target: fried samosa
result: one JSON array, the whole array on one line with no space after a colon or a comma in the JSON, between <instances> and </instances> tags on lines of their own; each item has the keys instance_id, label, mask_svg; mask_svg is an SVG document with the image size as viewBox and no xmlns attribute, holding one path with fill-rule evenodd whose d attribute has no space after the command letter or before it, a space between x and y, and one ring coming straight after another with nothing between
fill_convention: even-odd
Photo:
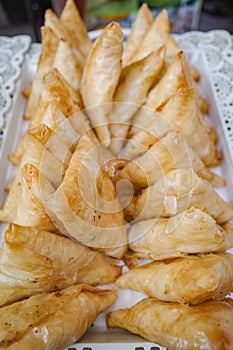
<instances>
[{"instance_id":1,"label":"fried samosa","mask_svg":"<svg viewBox=\"0 0 233 350\"><path fill-rule=\"evenodd\" d=\"M135 19L133 23L132 24L130 33L126 41L126 44L123 51L122 58L122 63L123 67L127 66L135 52L141 44L146 34L153 22L153 17L152 13L148 7L147 3L143 3L138 11Z\"/></svg>"},{"instance_id":2,"label":"fried samosa","mask_svg":"<svg viewBox=\"0 0 233 350\"><path fill-rule=\"evenodd\" d=\"M155 18L152 24L148 30L147 31L142 41L139 45L136 51L133 55L129 63L135 62L145 57L152 52L157 50L163 46L164 46L169 36L171 28L168 17L168 14L166 10L162 10Z\"/></svg>"},{"instance_id":3,"label":"fried samosa","mask_svg":"<svg viewBox=\"0 0 233 350\"><path fill-rule=\"evenodd\" d=\"M96 285L114 282L121 273L121 266L111 265L103 254L93 250L69 239L49 232L30 227L26 227L10 224L4 233L4 242L0 250L0 306L6 305L39 293L60 290L77 283L86 283L90 285Z\"/></svg>"},{"instance_id":4,"label":"fried samosa","mask_svg":"<svg viewBox=\"0 0 233 350\"><path fill-rule=\"evenodd\" d=\"M194 207L201 209L213 217L219 224L223 224L233 218L233 208L230 203L224 201L214 189L210 183L196 175L192 168L187 169L179 169L173 170L159 178L159 180L152 185L141 191L138 196L134 197L128 207L125 208L125 214L128 219L141 220L162 216L163 217L169 217L177 214L193 206Z\"/></svg>"},{"instance_id":5,"label":"fried samosa","mask_svg":"<svg viewBox=\"0 0 233 350\"><path fill-rule=\"evenodd\" d=\"M141 60L131 64L122 70L120 77L113 99L114 104L109 118L111 123L110 128L112 141L111 142L110 149L114 155L118 154L127 137L129 126L130 128L130 120L139 108L144 102L148 92L155 80L157 80L162 69L164 61L163 58L165 50L161 49L152 53Z\"/></svg>"},{"instance_id":6,"label":"fried samosa","mask_svg":"<svg viewBox=\"0 0 233 350\"><path fill-rule=\"evenodd\" d=\"M37 181L40 181L40 176L35 178L37 182L32 181L33 187L25 185L27 184L26 178L30 179L33 173L41 174L41 179L44 178L52 185L48 185L49 188L57 188L60 184L71 157L71 153L68 145L59 138L58 134L53 132L50 128L42 124L39 127L28 132L28 145L22 159L18 170L15 177L12 181L6 201L3 207L0 211L0 220L2 221L20 223L18 220L22 220L18 217L19 211L19 207L22 206L21 200L25 203L24 197L25 191L27 192L26 188L30 188L30 193L34 192L36 188L40 185ZM36 197L40 199L41 195L39 188ZM29 195L28 199L30 204L31 200ZM34 166L37 170L34 169L29 171ZM24 216L28 214L22 212ZM49 226L48 229L54 228ZM34 226L32 222L30 226Z\"/></svg>"},{"instance_id":7,"label":"fried samosa","mask_svg":"<svg viewBox=\"0 0 233 350\"><path fill-rule=\"evenodd\" d=\"M45 11L45 15L44 22L45 26L51 28L59 39L66 39L69 44L73 52L75 57L79 62L80 66L83 67L85 63L86 59L81 53L80 51L80 47L78 47L76 42L77 41L73 40L74 35L71 36L70 32L68 31L66 27L62 22L56 15L51 8L50 8ZM72 14L75 16L75 13Z\"/></svg>"},{"instance_id":8,"label":"fried samosa","mask_svg":"<svg viewBox=\"0 0 233 350\"><path fill-rule=\"evenodd\" d=\"M110 143L109 121L108 116L111 111L112 105L113 97L121 72L121 58L123 47L123 34L120 26L118 23L112 22L107 26L96 40L91 50L84 68L81 84L81 93L84 104L87 109L88 115L100 141L103 142L106 147L108 147Z\"/></svg>"},{"instance_id":9,"label":"fried samosa","mask_svg":"<svg viewBox=\"0 0 233 350\"><path fill-rule=\"evenodd\" d=\"M190 254L224 251L233 247L233 234L228 227L226 232L221 226L217 225L215 220L210 216L199 209L191 208L181 213L170 218L157 218L141 221L133 225L129 231L129 248L136 253L137 257L148 258L155 260L161 260L176 257L181 257Z\"/></svg>"},{"instance_id":10,"label":"fried samosa","mask_svg":"<svg viewBox=\"0 0 233 350\"><path fill-rule=\"evenodd\" d=\"M73 146L77 141L80 136L81 131L82 133L82 128L86 120L83 114L78 112L73 115L69 117L65 116L58 107L57 101L52 101L48 106L43 117L43 124L56 133L63 143L68 147L72 151ZM76 128L80 132L77 132L71 122L76 119L80 126Z\"/></svg>"},{"instance_id":11,"label":"fried samosa","mask_svg":"<svg viewBox=\"0 0 233 350\"><path fill-rule=\"evenodd\" d=\"M146 102L145 107L154 111L156 110L156 108L166 101L169 97L176 93L179 89L184 88L189 88L193 87L193 82L188 70L187 64L185 60L184 54L182 51L177 54L176 58L173 63L169 66L167 70L163 76L150 92ZM142 110L142 112L139 111L134 118L134 122L136 126L147 127L150 121L151 114L150 116L145 115L145 110ZM131 133L135 131L132 129Z\"/></svg>"},{"instance_id":12,"label":"fried samosa","mask_svg":"<svg viewBox=\"0 0 233 350\"><path fill-rule=\"evenodd\" d=\"M71 0L67 0L61 14L60 21L65 27L70 38L73 44L73 46L79 50L85 61L91 49L92 45L91 40L90 40L88 35L87 28L80 14L76 5L75 1Z\"/></svg>"},{"instance_id":13,"label":"fried samosa","mask_svg":"<svg viewBox=\"0 0 233 350\"><path fill-rule=\"evenodd\" d=\"M81 103L79 94L68 84L56 68L53 68L44 76L43 81L43 89L37 106L35 109L33 116L31 120L29 130L37 127L45 121L43 121L48 107L51 102L56 103L57 108L67 117L72 116L77 119L78 119L76 125L80 133L84 132L90 129L89 123L86 117L81 113L80 108ZM15 165L19 165L23 155L28 145L28 132L26 132L23 138L18 145L14 153L10 155L10 159Z\"/></svg>"},{"instance_id":14,"label":"fried samosa","mask_svg":"<svg viewBox=\"0 0 233 350\"><path fill-rule=\"evenodd\" d=\"M208 124L203 118L198 107L198 94L183 53L181 50L177 55L173 63L168 68L163 76L150 92L144 107L135 114L129 136L132 138L137 132L147 131L158 136L161 131L158 127L158 118L156 112L161 114L160 118L164 118L167 124L175 125L179 127L183 130L185 135L190 141L190 143L200 158L200 149L204 148L204 157L214 158L205 165L215 165L219 163L218 154L215 148L212 130ZM130 155L131 151L126 148L125 153ZM132 147L131 143L128 147Z\"/></svg>"},{"instance_id":15,"label":"fried samosa","mask_svg":"<svg viewBox=\"0 0 233 350\"><path fill-rule=\"evenodd\" d=\"M12 349L23 350L35 349L48 350L63 349L75 342L82 336L95 320L98 315L112 304L116 298L116 291L112 290L102 290L86 285L75 285L58 292L40 294L4 307L0 308L0 343L1 349L14 350Z\"/></svg>"},{"instance_id":16,"label":"fried samosa","mask_svg":"<svg viewBox=\"0 0 233 350\"><path fill-rule=\"evenodd\" d=\"M25 164L22 169L22 182L21 191L17 207L16 216L13 222L20 225L25 226L29 226L38 227L42 229L48 230L55 231L56 229L54 225L44 204L45 199L55 191L54 187L51 184L43 174L36 167L31 164Z\"/></svg>"},{"instance_id":17,"label":"fried samosa","mask_svg":"<svg viewBox=\"0 0 233 350\"><path fill-rule=\"evenodd\" d=\"M221 253L217 254L203 254L195 255L174 259L154 262L134 268L120 276L116 281L116 285L121 288L126 288L139 291L163 301L174 302L185 304L198 304L204 301L213 299L216 300L221 300L229 293L233 290L233 255L226 253Z\"/></svg>"},{"instance_id":18,"label":"fried samosa","mask_svg":"<svg viewBox=\"0 0 233 350\"><path fill-rule=\"evenodd\" d=\"M53 68L57 68L60 73L67 82L77 91L80 85L81 78L82 74L82 67L79 62L76 58L71 49L69 44L66 39L61 38L59 42L55 57L54 59Z\"/></svg>"},{"instance_id":19,"label":"fried samosa","mask_svg":"<svg viewBox=\"0 0 233 350\"><path fill-rule=\"evenodd\" d=\"M43 83L44 87L41 95L39 103L35 111L33 118L31 122L30 127L31 128L37 127L39 124L43 122L43 117L46 110L50 102L56 100L58 108L62 111L65 116L69 116L79 112L81 106L81 102L79 94L68 84L60 73L57 68L53 68L45 75L43 79Z\"/></svg>"},{"instance_id":20,"label":"fried samosa","mask_svg":"<svg viewBox=\"0 0 233 350\"><path fill-rule=\"evenodd\" d=\"M38 170L38 168L31 164L24 164L20 170L19 175L15 178L6 201L0 212L0 221L5 222L10 222L25 226L39 227L46 230L54 231L57 229L52 222L44 205L44 201L47 195L51 195L55 190L55 189L45 176Z\"/></svg>"},{"instance_id":21,"label":"fried samosa","mask_svg":"<svg viewBox=\"0 0 233 350\"><path fill-rule=\"evenodd\" d=\"M215 145L215 141L211 135L212 133L211 129L206 127L200 119L200 114L197 103L197 98L196 93L194 89L185 89L187 88L178 90L176 94L172 95L165 103L160 105L156 110L162 117L166 119L168 123L172 123L181 128L190 145L206 166L215 166L220 164L221 157L221 153L217 149Z\"/></svg>"},{"instance_id":22,"label":"fried samosa","mask_svg":"<svg viewBox=\"0 0 233 350\"><path fill-rule=\"evenodd\" d=\"M138 334L150 341L154 342L172 350L212 349L219 350L231 350L233 347L233 306L229 303L227 298L222 301L207 301L198 305L183 305L176 303L169 303L158 300L154 298L149 298L141 301L129 309L122 309L108 313L106 318L108 328L113 328L117 327L125 329L133 333Z\"/></svg>"},{"instance_id":23,"label":"fried samosa","mask_svg":"<svg viewBox=\"0 0 233 350\"><path fill-rule=\"evenodd\" d=\"M137 157L126 165L115 177L115 182L116 182L122 179L127 179L133 184L135 189L138 190L150 186L154 183L164 174L165 174L171 170L178 168L193 168L196 174L212 183L213 186L223 186L225 183L224 179L207 169L190 147L183 134L178 128L173 130L170 130L159 138L155 139L154 144L143 154Z\"/></svg>"},{"instance_id":24,"label":"fried samosa","mask_svg":"<svg viewBox=\"0 0 233 350\"><path fill-rule=\"evenodd\" d=\"M203 162L207 166L215 166L219 164L221 160L221 152L216 148L215 143L207 129L199 119L199 112L197 107L196 94L194 89L185 88L177 91L177 93L168 98L169 99L159 106L155 112L145 107L141 109L140 113L144 118L142 126L140 120L138 125L135 119L133 121L131 130L137 130L137 133L132 136L127 143L122 155L128 159L132 159L146 150L154 141L156 137L160 137L165 131L176 127L180 128L183 132L189 144L193 150ZM138 112L135 117L137 119Z\"/></svg>"},{"instance_id":25,"label":"fried samosa","mask_svg":"<svg viewBox=\"0 0 233 350\"><path fill-rule=\"evenodd\" d=\"M166 55L165 59L167 64L170 65L174 60L178 53L182 50L180 46L176 40L171 36L170 35L168 39L166 42ZM187 63L189 67L190 73L194 81L198 81L200 78L200 76L197 70L192 66Z\"/></svg>"},{"instance_id":26,"label":"fried samosa","mask_svg":"<svg viewBox=\"0 0 233 350\"><path fill-rule=\"evenodd\" d=\"M49 104L43 116L43 124L50 129L60 138L61 142L61 147L63 147L63 151L58 155L59 159L64 152L67 146L72 153L81 135L86 133L92 135L92 137L96 137L90 127L89 122L84 114L80 111L76 112L73 114L65 116L59 108L59 105L56 100L52 100Z\"/></svg>"},{"instance_id":27,"label":"fried samosa","mask_svg":"<svg viewBox=\"0 0 233 350\"><path fill-rule=\"evenodd\" d=\"M174 130L174 125L166 121L167 120L157 113L152 110L142 106L140 109L140 113L144 113L146 119L148 119L148 125L145 127L135 123L134 117L133 119L131 127L128 134L128 139L122 151L122 157L131 160L144 153L155 143L157 139L170 130ZM131 134L132 128L133 130L133 134ZM136 115L139 113L137 111Z\"/></svg>"},{"instance_id":28,"label":"fried samosa","mask_svg":"<svg viewBox=\"0 0 233 350\"><path fill-rule=\"evenodd\" d=\"M88 134L81 136L73 154L66 172L62 183L46 202L46 207L54 216L54 221L61 232L72 237L81 243L99 250L107 254L118 258L123 256L127 248L127 236L123 213L122 209L118 201L113 184L108 174L101 168L102 162L102 158L101 151L98 150L98 145Z\"/></svg>"},{"instance_id":29,"label":"fried samosa","mask_svg":"<svg viewBox=\"0 0 233 350\"><path fill-rule=\"evenodd\" d=\"M54 58L56 53L59 41L57 37L54 32L50 28L46 27L41 27L41 34L42 38L41 41L42 45L42 49L37 68L37 71L32 83L30 94L29 98L27 102L26 109L24 117L26 119L31 119L37 106L41 92L42 92L43 86L42 80L44 75L53 67Z\"/></svg>"}]
</instances>

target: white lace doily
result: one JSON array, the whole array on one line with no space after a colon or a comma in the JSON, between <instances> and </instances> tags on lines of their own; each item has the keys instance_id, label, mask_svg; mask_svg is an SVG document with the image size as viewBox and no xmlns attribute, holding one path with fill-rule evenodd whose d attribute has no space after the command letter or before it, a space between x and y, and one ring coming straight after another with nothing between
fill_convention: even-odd
<instances>
[{"instance_id":1,"label":"white lace doily","mask_svg":"<svg viewBox=\"0 0 233 350\"><path fill-rule=\"evenodd\" d=\"M0 147L3 138L7 123L7 118L11 114L7 113L11 108L13 99L16 82L19 78L22 70L22 66L25 57L25 53L29 50L31 42L31 38L26 35L20 35L13 37L6 37L4 36L0 37Z\"/></svg>"},{"instance_id":2,"label":"white lace doily","mask_svg":"<svg viewBox=\"0 0 233 350\"><path fill-rule=\"evenodd\" d=\"M233 36L223 30L216 30L205 33L201 32L189 32L176 37L180 45L185 52L195 52L195 50L201 50L205 59L207 67L209 71L209 77L212 90L214 94L221 123L232 160L233 158Z\"/></svg>"}]
</instances>

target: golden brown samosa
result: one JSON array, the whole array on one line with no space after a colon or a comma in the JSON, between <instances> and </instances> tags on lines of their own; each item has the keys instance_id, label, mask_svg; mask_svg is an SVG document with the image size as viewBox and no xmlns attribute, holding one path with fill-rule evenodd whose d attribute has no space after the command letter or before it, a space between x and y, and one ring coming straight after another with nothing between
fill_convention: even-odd
<instances>
[{"instance_id":1,"label":"golden brown samosa","mask_svg":"<svg viewBox=\"0 0 233 350\"><path fill-rule=\"evenodd\" d=\"M144 107L154 111L171 96L175 94L179 89L186 88L193 88L193 81L188 69L184 54L181 50L177 55L174 61L168 68L165 73L156 85L151 89L145 104ZM153 116L151 113L147 117L146 110L142 110L142 112L139 111L134 118L134 122L135 126L147 127ZM137 130L132 129L130 133L135 133Z\"/></svg>"},{"instance_id":2,"label":"golden brown samosa","mask_svg":"<svg viewBox=\"0 0 233 350\"><path fill-rule=\"evenodd\" d=\"M141 191L138 196L134 197L128 207L125 208L125 213L127 218L137 220L142 220L160 216L165 217L169 217L177 214L193 206L204 211L213 217L219 224L223 224L229 221L233 218L233 208L230 203L223 200L219 194L215 191L210 183L196 175L192 168L187 169L179 169L173 170L159 178L159 180L152 185Z\"/></svg>"},{"instance_id":3,"label":"golden brown samosa","mask_svg":"<svg viewBox=\"0 0 233 350\"><path fill-rule=\"evenodd\" d=\"M95 320L98 315L112 304L116 298L116 290L102 290L86 285L81 284L72 286L58 292L40 294L4 307L0 308L0 343L1 349L6 349L11 350L16 349L21 350L38 349L42 350L63 349L72 344L80 338Z\"/></svg>"},{"instance_id":4,"label":"golden brown samosa","mask_svg":"<svg viewBox=\"0 0 233 350\"><path fill-rule=\"evenodd\" d=\"M211 182L215 186L223 186L225 183L224 179L215 174L205 167L203 163L190 147L182 132L178 129L170 130L164 134L159 138L155 138L155 141L149 149L143 154L137 157L132 161L126 164L124 168L115 176L115 183L121 179L127 179L133 184L135 189L139 190L148 186L150 186L154 183L164 174L173 169L180 168L188 168L192 167L195 172L201 177Z\"/></svg>"},{"instance_id":5,"label":"golden brown samosa","mask_svg":"<svg viewBox=\"0 0 233 350\"><path fill-rule=\"evenodd\" d=\"M127 248L127 236L123 213L122 209L120 205L112 182L108 174L101 168L102 164L102 155L97 143L87 134L81 137L73 154L66 172L62 183L46 202L46 206L51 213L54 221L61 232L72 237L81 243L99 250L107 254L118 258L123 256Z\"/></svg>"},{"instance_id":6,"label":"golden brown samosa","mask_svg":"<svg viewBox=\"0 0 233 350\"><path fill-rule=\"evenodd\" d=\"M50 128L42 124L39 127L34 129L27 133L28 137L28 145L22 159L18 170L15 177L12 181L9 190L8 196L3 207L0 211L0 220L10 222L18 222L17 214L19 205L21 207L20 199L24 190L23 189L25 185L24 178L26 170L22 171L26 164L30 164L38 169L39 173L49 181L54 189L58 187L62 181L62 178L67 167L70 159L71 158L70 145L63 141L58 135L58 133L54 133ZM40 190L38 194L40 197Z\"/></svg>"},{"instance_id":7,"label":"golden brown samosa","mask_svg":"<svg viewBox=\"0 0 233 350\"><path fill-rule=\"evenodd\" d=\"M80 63L76 58L72 51L70 46L66 39L61 38L59 41L58 47L55 56L54 60L53 67L58 69L58 70L65 80L77 91L80 85L81 78L82 74L82 67Z\"/></svg>"},{"instance_id":8,"label":"golden brown samosa","mask_svg":"<svg viewBox=\"0 0 233 350\"><path fill-rule=\"evenodd\" d=\"M22 175L21 192L19 197L17 206L16 215L13 222L20 225L25 226L29 226L38 227L42 229L48 230L55 231L56 229L54 225L44 204L45 199L55 191L55 189L48 180L36 167L31 164L25 164L22 169Z\"/></svg>"},{"instance_id":9,"label":"golden brown samosa","mask_svg":"<svg viewBox=\"0 0 233 350\"><path fill-rule=\"evenodd\" d=\"M142 108L139 113L137 113L132 123L133 127L130 129L138 132L129 139L123 152L124 157L131 159L143 152L148 148L156 137L158 137L167 130L178 127L182 130L190 146L204 163L207 166L214 166L219 164L221 159L221 153L216 147L212 137L207 129L199 119L199 111L197 105L195 89L183 88L178 90L175 94L169 97L164 103L159 106L155 112L147 108ZM136 121L136 119L140 114L140 119L143 115L143 119ZM140 124L134 124L138 122ZM137 125L137 131L135 128Z\"/></svg>"},{"instance_id":10,"label":"golden brown samosa","mask_svg":"<svg viewBox=\"0 0 233 350\"><path fill-rule=\"evenodd\" d=\"M182 50L177 41L171 36L170 35L166 42L166 55L165 59L167 64L171 64L174 60L177 54ZM187 63L189 67L190 73L194 81L198 81L200 77L200 76L197 70L192 66Z\"/></svg>"},{"instance_id":11,"label":"golden brown samosa","mask_svg":"<svg viewBox=\"0 0 233 350\"><path fill-rule=\"evenodd\" d=\"M221 300L229 293L233 290L233 255L228 253L221 253L217 254L200 254L179 258L153 262L134 268L124 274L117 279L116 284L120 288L136 290L163 301L174 302L185 304L198 304L207 300Z\"/></svg>"},{"instance_id":12,"label":"golden brown samosa","mask_svg":"<svg viewBox=\"0 0 233 350\"><path fill-rule=\"evenodd\" d=\"M196 87L198 98L198 104L200 111L204 114L208 112L209 107L208 103L201 95L198 91L198 87L195 83L199 81L200 77L199 73L198 72L195 67L191 65L186 60L186 64L188 68L190 74L193 80L194 87ZM177 54L182 50L178 43L177 42L173 37L169 36L168 40L166 42L166 55L165 59L168 66L173 62Z\"/></svg>"},{"instance_id":13,"label":"golden brown samosa","mask_svg":"<svg viewBox=\"0 0 233 350\"><path fill-rule=\"evenodd\" d=\"M138 11L138 12L134 21L132 24L131 29L129 36L126 41L126 44L123 51L122 58L122 63L123 67L127 66L135 52L141 44L146 34L153 22L153 17L152 13L148 7L147 3L143 3Z\"/></svg>"},{"instance_id":14,"label":"golden brown samosa","mask_svg":"<svg viewBox=\"0 0 233 350\"><path fill-rule=\"evenodd\" d=\"M155 143L157 139L170 130L174 130L174 126L166 121L161 115L143 106L140 109L140 114L143 113L145 117L145 123L148 119L148 124L146 127L144 126L141 127L139 124L135 124L135 120L133 118L131 127L129 131L128 137L129 137L122 151L122 157L131 160L144 153ZM133 134L130 133L133 129ZM137 112L135 116L139 113Z\"/></svg>"},{"instance_id":15,"label":"golden brown samosa","mask_svg":"<svg viewBox=\"0 0 233 350\"><path fill-rule=\"evenodd\" d=\"M21 300L35 294L60 290L77 283L86 283L90 285L96 285L114 282L121 272L121 266L111 265L103 254L93 250L69 239L49 232L30 227L26 227L10 224L4 233L4 242L0 250L0 306L6 305L16 301Z\"/></svg>"},{"instance_id":16,"label":"golden brown samosa","mask_svg":"<svg viewBox=\"0 0 233 350\"><path fill-rule=\"evenodd\" d=\"M57 102L57 106L62 112L67 117L79 112L80 111L81 103L80 97L77 91L76 91L68 84L64 78L57 69L58 68L53 68L44 76L43 81L43 85L44 87L40 98L39 103L36 109L33 117L30 124L30 128L36 127L41 123L43 123L43 117L46 110L50 102L55 101Z\"/></svg>"},{"instance_id":17,"label":"golden brown samosa","mask_svg":"<svg viewBox=\"0 0 233 350\"><path fill-rule=\"evenodd\" d=\"M81 84L81 93L84 104L84 106L89 109L87 111L88 115L100 141L107 147L109 146L110 142L109 120L108 116L111 111L114 93L121 73L121 58L123 47L123 34L120 26L118 23L112 22L107 26L96 40L91 50L84 68Z\"/></svg>"},{"instance_id":18,"label":"golden brown samosa","mask_svg":"<svg viewBox=\"0 0 233 350\"><path fill-rule=\"evenodd\" d=\"M43 116L43 124L56 133L63 143L70 148L72 152L73 145L76 143L82 132L82 128L87 121L83 114L78 112L73 115L66 117L58 107L58 103L54 100L55 101L50 102ZM72 121L76 120L77 128L80 131L76 131L72 122ZM65 150L65 145L64 148Z\"/></svg>"},{"instance_id":19,"label":"golden brown samosa","mask_svg":"<svg viewBox=\"0 0 233 350\"><path fill-rule=\"evenodd\" d=\"M47 27L51 28L59 39L66 39L68 42L75 56L76 60L78 60L81 66L83 67L85 63L86 59L81 53L80 51L80 47L77 46L77 44L70 34L66 27L62 22L56 15L51 8L50 8L45 11L44 25Z\"/></svg>"},{"instance_id":20,"label":"golden brown samosa","mask_svg":"<svg viewBox=\"0 0 233 350\"><path fill-rule=\"evenodd\" d=\"M44 75L52 68L54 60L58 45L58 39L53 30L47 27L41 27L42 45L42 49L37 68L37 71L32 83L30 94L29 98L27 102L26 109L24 117L26 119L31 119L37 106L39 99L41 93L43 88L42 80Z\"/></svg>"},{"instance_id":21,"label":"golden brown samosa","mask_svg":"<svg viewBox=\"0 0 233 350\"><path fill-rule=\"evenodd\" d=\"M179 90L166 101L157 108L157 112L169 123L174 124L181 128L190 145L206 166L215 166L220 164L221 158L221 154L216 147L214 138L212 137L213 129L208 128L200 118L200 112L198 108L196 91L193 89L185 89L187 88Z\"/></svg>"},{"instance_id":22,"label":"golden brown samosa","mask_svg":"<svg viewBox=\"0 0 233 350\"><path fill-rule=\"evenodd\" d=\"M137 61L145 57L152 52L157 50L165 44L169 36L171 28L170 25L167 11L164 9L157 15L149 29L147 31L142 41L128 63L136 62Z\"/></svg>"},{"instance_id":23,"label":"golden brown samosa","mask_svg":"<svg viewBox=\"0 0 233 350\"><path fill-rule=\"evenodd\" d=\"M87 29L85 24L81 16L75 3L75 1L71 0L67 0L61 14L60 21L64 26L73 44L73 46L77 48L80 52L84 59L85 61L91 49L92 45L90 38L89 40Z\"/></svg>"},{"instance_id":24,"label":"golden brown samosa","mask_svg":"<svg viewBox=\"0 0 233 350\"><path fill-rule=\"evenodd\" d=\"M129 231L129 248L136 253L137 257L149 258L155 260L161 260L176 257L181 257L189 254L213 252L224 251L233 247L233 233L228 226L227 231L215 223L217 222L210 216L199 209L191 208L181 213L170 218L157 218L140 221L132 226Z\"/></svg>"},{"instance_id":25,"label":"golden brown samosa","mask_svg":"<svg viewBox=\"0 0 233 350\"><path fill-rule=\"evenodd\" d=\"M56 68L52 68L43 78L43 88L37 107L35 108L33 116L30 123L30 129L35 128L42 124L48 107L51 102L55 104L60 111L67 117L73 116L76 121L75 129L77 126L80 133L87 131L90 128L89 123L86 117L81 113L80 108L81 103L79 94L68 84ZM14 153L10 155L10 159L15 165L19 165L23 155L28 145L28 132L26 132L24 136L18 145Z\"/></svg>"},{"instance_id":26,"label":"golden brown samosa","mask_svg":"<svg viewBox=\"0 0 233 350\"><path fill-rule=\"evenodd\" d=\"M111 142L110 149L113 154L118 154L125 141L130 125L130 120L144 102L148 92L155 80L157 80L162 69L164 61L163 59L164 53L164 49L159 49L159 50L136 62L129 65L122 70L117 87L116 88L113 99L114 104L109 118L111 123L110 128L112 141Z\"/></svg>"},{"instance_id":27,"label":"golden brown samosa","mask_svg":"<svg viewBox=\"0 0 233 350\"><path fill-rule=\"evenodd\" d=\"M45 176L40 172L38 168L31 164L26 163L21 168L18 176L14 180L14 182L10 189L6 202L0 212L0 221L5 222L10 222L25 226L29 225L30 226L40 227L42 229L55 231L56 229L50 218L48 213L44 205L44 201L47 195L51 195L55 190L55 189Z\"/></svg>"},{"instance_id":28,"label":"golden brown samosa","mask_svg":"<svg viewBox=\"0 0 233 350\"><path fill-rule=\"evenodd\" d=\"M231 350L233 347L233 307L227 298L222 301L207 301L198 305L183 305L176 303L169 303L158 300L154 298L148 298L141 301L129 309L121 309L107 314L107 325L109 329L119 327L140 335L146 339L161 345L172 350L212 349L219 350Z\"/></svg>"}]
</instances>

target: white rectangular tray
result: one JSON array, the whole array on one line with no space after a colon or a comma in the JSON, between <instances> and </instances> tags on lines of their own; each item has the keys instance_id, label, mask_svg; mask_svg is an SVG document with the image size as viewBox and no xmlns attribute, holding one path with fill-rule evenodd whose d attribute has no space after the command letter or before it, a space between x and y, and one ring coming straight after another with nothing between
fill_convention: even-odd
<instances>
[{"instance_id":1,"label":"white rectangular tray","mask_svg":"<svg viewBox=\"0 0 233 350\"><path fill-rule=\"evenodd\" d=\"M233 204L233 88L233 40L231 35L225 31L219 30L206 33L198 32L190 32L180 35L175 35L176 39L180 44L191 64L196 67L200 74L199 90L209 103L210 109L208 116L211 123L216 130L219 137L219 147L223 153L223 161L221 166L214 169L218 174L223 176L227 181L226 187L216 190L222 197ZM21 53L21 60L18 66L19 72L12 80L10 97L7 107L2 108L0 100L0 121L4 119L4 123L0 126L0 132L3 136L0 145L0 206L4 201L6 196L4 189L8 184L16 170L8 160L7 155L13 151L22 136L27 124L22 118L26 102L21 93L29 84L35 73L41 47L40 44L32 44L29 50L30 39L24 36L14 40L20 40L25 46ZM146 341L140 337L118 330L107 331L105 324L105 313L100 314L94 323L78 343L67 348L71 350L104 350L108 349L115 350L165 350L164 347ZM127 291L119 291L119 296L116 302L108 311L124 307L129 307L146 296L137 292L125 290ZM0 86L0 97L9 95L9 89ZM100 32L96 31L89 34L93 40ZM0 234L3 232L5 225L0 223ZM4 48L0 44L0 56ZM124 35L128 36L128 30L124 30ZM11 54L18 56L15 51ZM0 79L2 72L0 69Z\"/></svg>"}]
</instances>

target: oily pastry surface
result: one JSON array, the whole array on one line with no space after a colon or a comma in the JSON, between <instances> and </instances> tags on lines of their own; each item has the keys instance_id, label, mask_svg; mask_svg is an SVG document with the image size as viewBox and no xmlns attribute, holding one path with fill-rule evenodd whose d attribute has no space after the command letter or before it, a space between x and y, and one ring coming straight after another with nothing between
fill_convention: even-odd
<instances>
[{"instance_id":1,"label":"oily pastry surface","mask_svg":"<svg viewBox=\"0 0 233 350\"><path fill-rule=\"evenodd\" d=\"M121 267L111 264L104 255L69 239L49 232L30 227L25 227L12 224L4 231L4 242L0 250L0 306L5 305L28 297L32 295L63 289L76 283L86 283L90 285L104 284L114 282L117 277L121 274Z\"/></svg>"},{"instance_id":2,"label":"oily pastry surface","mask_svg":"<svg viewBox=\"0 0 233 350\"><path fill-rule=\"evenodd\" d=\"M107 324L109 328L119 327L140 335L146 339L166 347L172 350L184 350L201 349L230 350L233 346L233 336L232 332L233 326L233 306L225 300L223 301L209 301L196 305L183 305L176 303L166 303L153 298L149 298L141 301L129 309L121 309L107 314Z\"/></svg>"},{"instance_id":3,"label":"oily pastry surface","mask_svg":"<svg viewBox=\"0 0 233 350\"><path fill-rule=\"evenodd\" d=\"M202 254L189 256L181 258L153 262L134 268L120 276L116 281L116 285L121 288L127 288L139 291L163 301L174 302L185 304L197 304L210 299L221 299L233 290L233 258L232 254L222 253L217 254Z\"/></svg>"},{"instance_id":4,"label":"oily pastry surface","mask_svg":"<svg viewBox=\"0 0 233 350\"><path fill-rule=\"evenodd\" d=\"M85 285L74 285L58 292L40 294L4 307L0 308L0 345L1 349L39 349L63 349L79 339L91 325L96 318L98 314L111 305L116 300L116 291L110 290L101 290Z\"/></svg>"},{"instance_id":5,"label":"oily pastry surface","mask_svg":"<svg viewBox=\"0 0 233 350\"><path fill-rule=\"evenodd\" d=\"M204 253L219 251L223 251L231 248L233 243L232 224L225 226L226 232L222 226L217 225L215 220L210 216L199 209L191 208L170 218L157 218L146 220L144 220L134 224L129 230L129 248L136 253L137 257L148 258L155 260L159 260L187 255L187 254Z\"/></svg>"}]
</instances>

